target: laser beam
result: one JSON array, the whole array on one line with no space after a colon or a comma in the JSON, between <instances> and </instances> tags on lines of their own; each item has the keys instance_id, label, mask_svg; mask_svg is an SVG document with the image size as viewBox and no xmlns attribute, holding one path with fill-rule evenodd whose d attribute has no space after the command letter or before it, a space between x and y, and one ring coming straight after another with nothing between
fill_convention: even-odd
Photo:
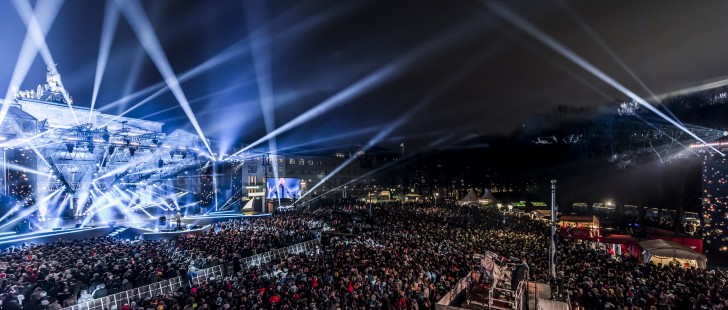
<instances>
[{"instance_id":1,"label":"laser beam","mask_svg":"<svg viewBox=\"0 0 728 310\"><path fill-rule=\"evenodd\" d=\"M327 99L252 143L242 149L233 155L246 151L270 139L308 122L336 108L351 102L356 98L365 93L387 82L400 75L404 69L409 67L415 64L446 46L451 46L465 37L474 34L470 30L475 26L469 22L453 28L441 34L424 45L388 63L354 83L343 89Z\"/></svg>"},{"instance_id":2,"label":"laser beam","mask_svg":"<svg viewBox=\"0 0 728 310\"><path fill-rule=\"evenodd\" d=\"M691 136L701 143L705 144L706 142L681 124L677 122L663 113L639 96L597 68L556 40L535 26L506 7L494 1L490 0L484 2L489 9L502 18L533 37L556 52L575 63L583 69L629 97L633 100ZM719 154L724 155L723 153L711 146Z\"/></svg>"},{"instance_id":3,"label":"laser beam","mask_svg":"<svg viewBox=\"0 0 728 310\"><path fill-rule=\"evenodd\" d=\"M93 112L101 83L106 68L111 46L120 15L117 8L114 4L107 1L104 16L99 49L99 53L97 60L94 84L89 114L89 118L88 123L91 123Z\"/></svg>"},{"instance_id":4,"label":"laser beam","mask_svg":"<svg viewBox=\"0 0 728 310\"><path fill-rule=\"evenodd\" d=\"M0 111L0 123L2 123L10 107L15 91L19 89L26 76L29 69L38 52L38 47L34 41L34 36L31 32L30 28L28 28L17 60ZM37 3L35 11L33 15L37 17L38 22L42 36L48 33L58 13L63 1L47 0L42 0ZM16 5L24 5L20 3Z\"/></svg>"},{"instance_id":5,"label":"laser beam","mask_svg":"<svg viewBox=\"0 0 728 310\"><path fill-rule=\"evenodd\" d=\"M126 18L150 57L162 76L198 134L210 154L213 153L207 140L195 116L176 76L166 56L150 22L139 2L135 0L124 1L116 0L117 5L119 5Z\"/></svg>"}]
</instances>

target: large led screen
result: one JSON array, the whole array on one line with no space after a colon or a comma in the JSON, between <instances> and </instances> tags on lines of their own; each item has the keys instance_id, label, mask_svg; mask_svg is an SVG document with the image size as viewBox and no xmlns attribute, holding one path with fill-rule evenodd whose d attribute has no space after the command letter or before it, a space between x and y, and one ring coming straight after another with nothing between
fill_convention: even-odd
<instances>
[{"instance_id":1,"label":"large led screen","mask_svg":"<svg viewBox=\"0 0 728 310\"><path fill-rule=\"evenodd\" d=\"M296 199L300 197L300 178L267 178L267 199Z\"/></svg>"}]
</instances>

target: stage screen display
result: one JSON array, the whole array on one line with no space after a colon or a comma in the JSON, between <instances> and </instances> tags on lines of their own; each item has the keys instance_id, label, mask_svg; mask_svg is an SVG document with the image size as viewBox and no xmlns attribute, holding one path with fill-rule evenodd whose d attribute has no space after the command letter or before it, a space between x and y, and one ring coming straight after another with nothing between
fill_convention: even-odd
<instances>
[{"instance_id":1,"label":"stage screen display","mask_svg":"<svg viewBox=\"0 0 728 310\"><path fill-rule=\"evenodd\" d=\"M267 199L297 199L301 196L300 189L300 178L267 178Z\"/></svg>"}]
</instances>

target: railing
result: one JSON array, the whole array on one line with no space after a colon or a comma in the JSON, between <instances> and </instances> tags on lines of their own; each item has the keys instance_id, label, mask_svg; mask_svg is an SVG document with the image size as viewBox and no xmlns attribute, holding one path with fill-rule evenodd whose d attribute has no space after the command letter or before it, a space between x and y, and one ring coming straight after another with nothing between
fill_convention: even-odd
<instances>
[{"instance_id":1,"label":"railing","mask_svg":"<svg viewBox=\"0 0 728 310\"><path fill-rule=\"evenodd\" d=\"M514 309L518 310L522 310L524 307L524 302L528 301L523 299L527 297L528 288L527 285L528 281L527 280L523 280L521 281L520 281L516 290L514 301Z\"/></svg>"},{"instance_id":2,"label":"railing","mask_svg":"<svg viewBox=\"0 0 728 310\"><path fill-rule=\"evenodd\" d=\"M441 306L437 309L444 309L443 306L445 307L450 306L452 302L461 292L465 291L469 288L471 281L471 275L469 274L463 278L455 284L451 290L447 293L437 302L436 307Z\"/></svg>"},{"instance_id":3,"label":"railing","mask_svg":"<svg viewBox=\"0 0 728 310\"><path fill-rule=\"evenodd\" d=\"M511 289L506 289L502 288L492 287L488 290L488 307L492 308L494 304L494 301L498 301L502 303L510 305L511 309L518 310L522 310L524 305L524 301L525 293L527 289L526 285L527 281L521 280L518 284L515 290ZM513 301L509 298L505 299L499 299L494 296L496 291L502 292L504 296L513 296Z\"/></svg>"},{"instance_id":4,"label":"railing","mask_svg":"<svg viewBox=\"0 0 728 310\"><path fill-rule=\"evenodd\" d=\"M223 264L189 273L188 275L165 280L100 298L65 308L61 310L105 310L110 309L113 304L117 309L121 309L123 305L129 304L138 296L142 298L151 297L167 293L174 293L181 287L187 287L204 283L212 278L221 279L232 272L234 263L230 262L224 265ZM241 267L245 268L248 267L258 266L276 259L284 258L291 254L315 251L320 244L320 240L316 239L292 245L288 247L275 250L241 259Z\"/></svg>"},{"instance_id":5,"label":"railing","mask_svg":"<svg viewBox=\"0 0 728 310\"><path fill-rule=\"evenodd\" d=\"M290 254L297 254L303 252L309 252L315 250L320 244L320 240L316 239L300 243L284 248L273 250L260 254L241 259L241 263L242 267L258 266L261 264L267 263L273 260L287 257ZM233 268L232 263L228 263L228 267Z\"/></svg>"},{"instance_id":6,"label":"railing","mask_svg":"<svg viewBox=\"0 0 728 310\"><path fill-rule=\"evenodd\" d=\"M204 269L186 276L181 276L125 291L68 307L62 310L103 310L110 309L113 304L118 310L125 304L130 304L137 296L143 298L174 292L181 287L199 284L209 280L213 277L220 278L225 274L221 264L213 267Z\"/></svg>"}]
</instances>

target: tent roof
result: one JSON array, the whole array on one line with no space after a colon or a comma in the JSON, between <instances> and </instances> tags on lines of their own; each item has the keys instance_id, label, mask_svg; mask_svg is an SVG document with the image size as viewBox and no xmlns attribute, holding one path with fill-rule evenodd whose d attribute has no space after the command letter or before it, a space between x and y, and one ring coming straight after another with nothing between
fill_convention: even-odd
<instances>
[{"instance_id":1,"label":"tent roof","mask_svg":"<svg viewBox=\"0 0 728 310\"><path fill-rule=\"evenodd\" d=\"M649 240L638 242L639 246L644 250L652 253L652 255L656 255L668 257L673 257L686 259L707 260L705 256L693 250L687 246L661 239L652 239L654 240Z\"/></svg>"},{"instance_id":2,"label":"tent roof","mask_svg":"<svg viewBox=\"0 0 728 310\"><path fill-rule=\"evenodd\" d=\"M562 215L560 219L561 221L568 222L591 222L597 225L599 224L599 221L597 217L593 215Z\"/></svg>"},{"instance_id":3,"label":"tent roof","mask_svg":"<svg viewBox=\"0 0 728 310\"><path fill-rule=\"evenodd\" d=\"M474 190L470 189L468 192L459 202L463 203L474 202L472 203L477 203L479 199L477 194L476 194Z\"/></svg>"},{"instance_id":4,"label":"tent roof","mask_svg":"<svg viewBox=\"0 0 728 310\"><path fill-rule=\"evenodd\" d=\"M483 195L482 194L481 199L485 199L496 200L496 199L493 195L489 189L485 189Z\"/></svg>"},{"instance_id":5,"label":"tent roof","mask_svg":"<svg viewBox=\"0 0 728 310\"><path fill-rule=\"evenodd\" d=\"M531 212L537 213L541 216L550 216L551 214L551 210L535 210Z\"/></svg>"}]
</instances>

